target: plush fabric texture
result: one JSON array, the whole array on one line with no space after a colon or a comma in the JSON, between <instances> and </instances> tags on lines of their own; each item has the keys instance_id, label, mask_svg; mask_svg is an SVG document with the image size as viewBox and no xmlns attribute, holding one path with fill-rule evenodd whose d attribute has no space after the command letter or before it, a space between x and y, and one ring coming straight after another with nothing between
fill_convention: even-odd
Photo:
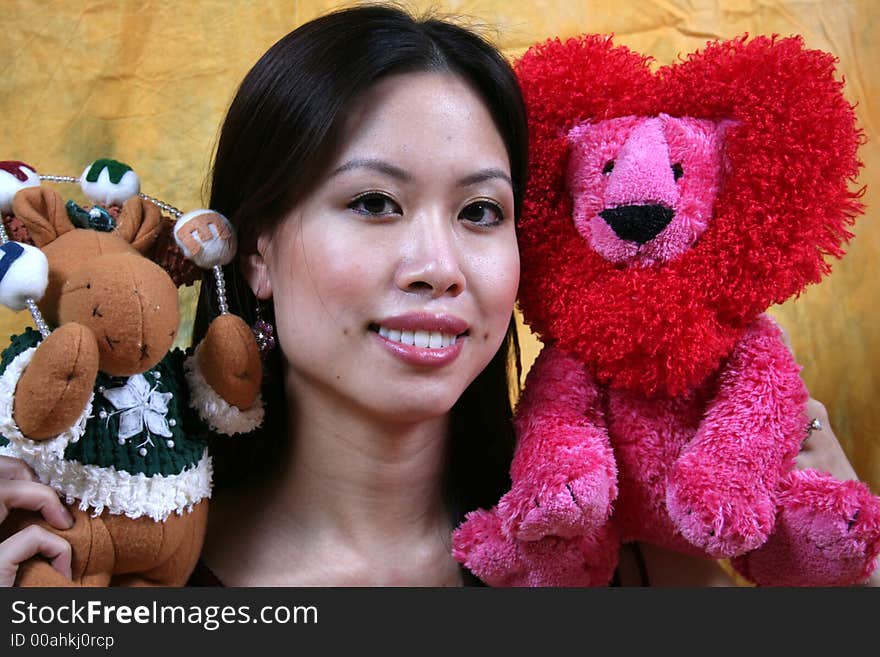
<instances>
[{"instance_id":1,"label":"plush fabric texture","mask_svg":"<svg viewBox=\"0 0 880 657\"><path fill-rule=\"evenodd\" d=\"M79 415L66 431L51 439L38 442L22 434L13 416L13 401L22 387L15 384L33 363L42 336L32 329L13 339L11 346L4 351L0 369L0 420L0 454L23 460L31 466L40 481L54 488L68 504L100 514L106 507L112 513L135 519L145 515L160 522L172 514L185 512L210 494L212 471L207 453L206 428L192 407L182 365L185 355L178 350L169 353L159 365L138 377L146 381L147 398L125 400L117 393L125 387L132 387L129 379L99 373L84 409L80 406ZM51 334L48 339L75 325L67 325ZM135 422L125 422L126 414Z\"/></svg>"},{"instance_id":2,"label":"plush fabric texture","mask_svg":"<svg viewBox=\"0 0 880 657\"><path fill-rule=\"evenodd\" d=\"M226 402L242 411L252 408L259 391L261 372L261 365L259 352L251 330L240 317L232 314L218 316L210 325L205 338L198 349L199 370L210 388L217 392Z\"/></svg>"},{"instance_id":3,"label":"plush fabric texture","mask_svg":"<svg viewBox=\"0 0 880 657\"><path fill-rule=\"evenodd\" d=\"M732 567L761 585L846 585L861 581L873 570L880 547L880 500L861 482L842 482L819 472L794 470L794 459L805 437L807 392L776 324L761 313L827 273L826 255L841 256L848 226L862 209L848 185L860 166L855 152L861 136L828 54L804 49L801 39L742 39L712 44L675 65L651 74L646 59L601 37L591 36L532 47L518 63L531 123L531 179L519 233L524 261L520 297L525 318L546 343L530 373L515 417L519 440L511 471L512 487L492 510L472 512L454 534L454 555L482 580L495 585L590 585L607 583L616 564L619 542L648 542L696 556L733 559Z\"/></svg>"},{"instance_id":4,"label":"plush fabric texture","mask_svg":"<svg viewBox=\"0 0 880 657\"><path fill-rule=\"evenodd\" d=\"M42 440L56 436L73 424L81 415L92 392L93 382L98 371L99 355L94 336L88 328L78 325L70 325L53 332L47 339L43 348L36 351L16 384L14 402L14 416L17 424L23 434L34 440Z\"/></svg>"},{"instance_id":5,"label":"plush fabric texture","mask_svg":"<svg viewBox=\"0 0 880 657\"><path fill-rule=\"evenodd\" d=\"M635 263L648 266L672 260L692 246L708 225L719 184L723 159L721 143L724 130L730 123L671 117L663 114L654 118L626 117L581 124L568 133L571 150L568 185L573 202L573 218L578 231L603 258L614 263ZM645 225L644 208L660 207L668 213L671 223L663 223L637 241L621 239L609 219L609 214L627 209L633 211L633 223Z\"/></svg>"},{"instance_id":6,"label":"plush fabric texture","mask_svg":"<svg viewBox=\"0 0 880 657\"><path fill-rule=\"evenodd\" d=\"M29 233L20 220L16 217L12 215L4 215L2 217L3 224L6 229L8 238L11 240L25 244L33 245L33 241Z\"/></svg>"},{"instance_id":7,"label":"plush fabric texture","mask_svg":"<svg viewBox=\"0 0 880 657\"><path fill-rule=\"evenodd\" d=\"M8 241L0 246L0 304L16 311L24 310L27 306L28 299L38 299L42 297L48 284L48 264L42 252L30 245L13 241Z\"/></svg>"},{"instance_id":8,"label":"plush fabric texture","mask_svg":"<svg viewBox=\"0 0 880 657\"><path fill-rule=\"evenodd\" d=\"M201 418L214 430L227 435L234 435L240 433L249 433L260 426L264 417L264 410L258 395L255 399L256 403L250 408L242 410L227 401L217 393L205 379L200 369L199 347L194 354L184 364L185 371L191 394L191 405L198 413Z\"/></svg>"},{"instance_id":9,"label":"plush fabric texture","mask_svg":"<svg viewBox=\"0 0 880 657\"><path fill-rule=\"evenodd\" d=\"M33 329L27 329L23 335L13 336L10 346L2 352L0 363L0 449L10 449L10 443L15 445L14 450L28 456L39 454L53 458L61 458L68 444L77 442L85 432L85 427L91 413L94 395L90 394L79 416L70 421L65 430L46 440L35 440L24 435L15 420L14 408L16 388L23 372L33 359L41 335Z\"/></svg>"},{"instance_id":10,"label":"plush fabric texture","mask_svg":"<svg viewBox=\"0 0 880 657\"><path fill-rule=\"evenodd\" d=\"M12 203L15 195L20 189L30 186L40 186L40 180L38 175L28 164L18 161L0 161L0 214L7 215L12 213Z\"/></svg>"},{"instance_id":11,"label":"plush fabric texture","mask_svg":"<svg viewBox=\"0 0 880 657\"><path fill-rule=\"evenodd\" d=\"M20 566L15 585L35 587L96 586L181 586L185 584L201 552L207 519L208 504L206 500L195 506L187 515L173 515L163 522L156 522L146 517L135 520L105 512L94 515L75 508L70 509L75 521L72 529L59 531L31 513L14 511L2 525L2 538L30 524L37 524L61 536L71 543L73 554L71 579L64 578L44 560L35 559L26 561ZM152 564L149 568L143 568L146 563Z\"/></svg>"},{"instance_id":12,"label":"plush fabric texture","mask_svg":"<svg viewBox=\"0 0 880 657\"><path fill-rule=\"evenodd\" d=\"M177 290L167 273L156 264L142 257L133 257L128 253L112 253L97 256L72 272L63 285L59 301L58 314L62 325L74 323L91 328L101 355L101 370L115 376L129 376L150 369L162 359L172 346L179 323L179 314Z\"/></svg>"},{"instance_id":13,"label":"plush fabric texture","mask_svg":"<svg viewBox=\"0 0 880 657\"><path fill-rule=\"evenodd\" d=\"M13 199L13 212L48 261L50 282L39 305L53 330L45 340L33 329L13 339L0 360L0 391L6 391L0 411L0 454L27 461L41 482L55 489L74 514L76 525L63 534L73 545L73 580L67 581L41 559L29 559L21 568L18 581L21 585L183 585L195 563L204 535L204 519L211 491L212 465L207 450L208 426L200 418L214 419L194 398L206 396L205 389L192 394L184 369L185 353L171 348L179 326L178 294L170 274L149 259L166 224L155 204L135 196L99 212L110 230L74 227L59 193L42 187L21 189ZM254 429L263 414L258 396L261 374L255 338L239 318L220 318L220 329L210 330L200 346L210 355L212 379L232 384L212 393L229 408L226 417L246 414L231 403L259 405L245 408ZM96 182L113 187L112 175L105 165ZM83 211L72 206L71 212L78 221ZM3 523L3 531L14 531L15 524ZM116 171L123 183L129 172Z\"/></svg>"},{"instance_id":14,"label":"plush fabric texture","mask_svg":"<svg viewBox=\"0 0 880 657\"><path fill-rule=\"evenodd\" d=\"M834 77L834 57L804 48L800 38L737 40L708 44L704 50L652 74L648 59L599 36L587 36L562 42L556 40L534 47L516 64L530 116L530 176L519 234L523 272L519 301L527 324L543 339L578 354L602 383L646 392L680 393L705 381L715 371L747 325L772 304L783 301L830 271L825 255L842 255L841 244L861 206L848 184L860 167L856 152L860 139L852 109L841 93L842 83ZM715 199L711 223L693 247L663 267L623 268L599 255L577 232L568 180L569 132L580 125L601 120L666 116L729 125L724 137L726 172ZM681 182L688 185L689 173L687 166Z\"/></svg>"}]
</instances>

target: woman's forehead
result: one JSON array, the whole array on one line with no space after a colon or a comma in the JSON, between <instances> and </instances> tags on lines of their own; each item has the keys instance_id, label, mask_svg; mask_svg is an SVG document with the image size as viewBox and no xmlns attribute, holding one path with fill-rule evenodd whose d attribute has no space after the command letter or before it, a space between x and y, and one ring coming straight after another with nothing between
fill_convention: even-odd
<instances>
[{"instance_id":1,"label":"woman's forehead","mask_svg":"<svg viewBox=\"0 0 880 657\"><path fill-rule=\"evenodd\" d=\"M352 160L384 160L406 170L434 169L447 166L497 167L509 171L507 150L488 109L478 94L461 78L449 72L424 72L390 76L381 80L355 99L344 120L338 149L331 170L335 170Z\"/></svg>"}]
</instances>

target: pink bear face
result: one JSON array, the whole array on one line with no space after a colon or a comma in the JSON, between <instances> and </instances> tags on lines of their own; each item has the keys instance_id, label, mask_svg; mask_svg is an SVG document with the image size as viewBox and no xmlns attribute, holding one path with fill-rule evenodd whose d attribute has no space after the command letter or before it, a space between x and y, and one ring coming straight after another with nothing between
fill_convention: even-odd
<instances>
[{"instance_id":1,"label":"pink bear face","mask_svg":"<svg viewBox=\"0 0 880 657\"><path fill-rule=\"evenodd\" d=\"M673 260L692 246L708 226L718 191L723 163L723 136L732 122L673 117L662 114L656 117L624 117L578 125L569 132L570 154L568 177L569 191L573 200L575 225L594 250L608 261L638 266L652 266Z\"/></svg>"}]
</instances>

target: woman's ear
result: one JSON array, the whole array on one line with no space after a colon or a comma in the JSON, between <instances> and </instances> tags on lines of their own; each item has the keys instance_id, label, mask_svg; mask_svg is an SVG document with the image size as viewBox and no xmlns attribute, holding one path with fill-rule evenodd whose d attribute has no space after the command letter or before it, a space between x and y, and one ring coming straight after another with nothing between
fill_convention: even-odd
<instances>
[{"instance_id":1,"label":"woman's ear","mask_svg":"<svg viewBox=\"0 0 880 657\"><path fill-rule=\"evenodd\" d=\"M264 233L257 238L256 251L243 258L242 267L245 278L258 300L269 300L272 296L272 290L271 279L267 262L270 241L268 234Z\"/></svg>"}]
</instances>

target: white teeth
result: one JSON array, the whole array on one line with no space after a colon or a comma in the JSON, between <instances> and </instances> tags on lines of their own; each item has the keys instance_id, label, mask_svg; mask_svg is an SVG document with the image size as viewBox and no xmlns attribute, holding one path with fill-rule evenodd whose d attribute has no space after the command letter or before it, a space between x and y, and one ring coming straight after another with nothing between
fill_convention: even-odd
<instances>
[{"instance_id":1,"label":"white teeth","mask_svg":"<svg viewBox=\"0 0 880 657\"><path fill-rule=\"evenodd\" d=\"M379 335L391 341L421 348L429 348L433 349L449 347L456 343L457 339L456 335L443 333L438 331L432 331L420 330L414 331L390 329L379 325L378 330Z\"/></svg>"}]
</instances>

